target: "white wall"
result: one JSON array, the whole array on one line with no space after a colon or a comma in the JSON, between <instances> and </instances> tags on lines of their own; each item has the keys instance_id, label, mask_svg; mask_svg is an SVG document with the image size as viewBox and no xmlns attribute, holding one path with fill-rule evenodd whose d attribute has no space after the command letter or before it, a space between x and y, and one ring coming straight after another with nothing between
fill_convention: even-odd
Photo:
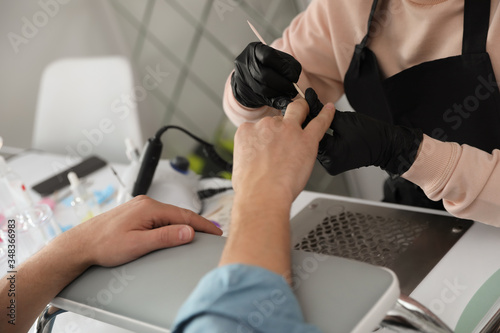
<instances>
[{"instance_id":1,"label":"white wall","mask_svg":"<svg viewBox=\"0 0 500 333\"><path fill-rule=\"evenodd\" d=\"M0 101L0 134L4 139L4 145L29 148L39 84L43 68L50 62L58 58L77 56L123 55L129 58L135 72L136 85L140 85L143 78L149 74L148 68L158 68L163 72L168 72L168 76L157 89L148 92L147 98L138 102L143 137L150 137L161 125L179 125L210 141L214 140L225 119L222 109L222 93L225 81L233 67L233 60L248 42L256 39L246 23L247 18L252 20L264 36L270 40L279 36L284 28L297 13L297 9L285 0L254 0L250 1L216 0L26 0L22 1L1 1L0 6L0 71ZM164 158L177 154L188 154L196 144L185 136L172 133L166 137Z\"/></svg>"},{"instance_id":2,"label":"white wall","mask_svg":"<svg viewBox=\"0 0 500 333\"><path fill-rule=\"evenodd\" d=\"M0 8L0 107L0 135L4 140L4 145L26 148L30 147L35 109L40 78L43 70L51 61L62 57L125 54L129 53L124 43L117 37L115 24L109 20L109 9L104 1L59 0L61 4L55 0L24 0L22 1L0 1Z\"/></svg>"},{"instance_id":3,"label":"white wall","mask_svg":"<svg viewBox=\"0 0 500 333\"><path fill-rule=\"evenodd\" d=\"M214 2L206 0L156 0L25 0L21 1L0 1L0 133L5 145L26 148L31 146L32 130L40 79L43 69L52 61L59 58L77 56L124 55L130 59L134 67L137 83L146 74L145 68L159 66L171 74L160 88L148 95L147 99L138 104L143 135L146 139L160 126L166 123L180 125L193 131L209 141L213 140L224 119L221 104L216 103L194 83L203 82L221 96L224 81L233 66L231 57L236 56L247 43L256 39L246 25L246 19L251 19L264 37L270 41L284 28L295 14L288 1L253 0L243 3L227 0L219 0L232 6L218 12ZM386 174L375 168L366 168L350 172L344 176L331 177L317 165L307 189L377 200L381 199L381 183ZM194 143L184 135L168 134L168 142L164 150L169 153L182 154ZM212 37L204 33L196 44L196 28L178 15L173 6L174 2L184 8L196 22L200 22ZM179 93L177 85L183 65L166 56L169 52L189 65L186 82ZM215 46L213 37L218 39L227 49L224 54ZM340 102L339 107L349 108L346 100ZM189 51L194 49L191 59L188 63ZM29 30L31 24L35 25L36 31ZM177 105L171 106L171 100L176 100ZM19 44L14 44L9 38L14 38ZM193 81L193 73L199 77Z\"/></svg>"}]
</instances>

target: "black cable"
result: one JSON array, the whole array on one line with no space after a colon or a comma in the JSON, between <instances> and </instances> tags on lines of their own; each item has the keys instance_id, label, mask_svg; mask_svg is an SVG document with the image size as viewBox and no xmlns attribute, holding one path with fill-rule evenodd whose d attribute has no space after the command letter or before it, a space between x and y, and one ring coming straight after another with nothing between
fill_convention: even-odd
<instances>
[{"instance_id":1,"label":"black cable","mask_svg":"<svg viewBox=\"0 0 500 333\"><path fill-rule=\"evenodd\" d=\"M160 139L161 137L167 130L171 128L179 130L183 132L197 141L207 145L211 145L211 144L204 140L196 136L187 130L179 126L173 125L168 125L159 129L155 135L156 138Z\"/></svg>"},{"instance_id":2,"label":"black cable","mask_svg":"<svg viewBox=\"0 0 500 333\"><path fill-rule=\"evenodd\" d=\"M221 188L207 189L198 191L198 195L201 200L203 200L211 197L217 194L234 189L231 187L223 187L225 188Z\"/></svg>"},{"instance_id":3,"label":"black cable","mask_svg":"<svg viewBox=\"0 0 500 333\"><path fill-rule=\"evenodd\" d=\"M187 130L179 126L173 125L168 125L161 128L156 132L155 137L156 140L160 140L161 136L169 129L176 129L184 133L189 136L196 141L202 144L205 155L209 158L221 168L225 171L232 172L232 163L230 163L225 160L217 153L214 145L204 140L193 134Z\"/></svg>"}]
</instances>

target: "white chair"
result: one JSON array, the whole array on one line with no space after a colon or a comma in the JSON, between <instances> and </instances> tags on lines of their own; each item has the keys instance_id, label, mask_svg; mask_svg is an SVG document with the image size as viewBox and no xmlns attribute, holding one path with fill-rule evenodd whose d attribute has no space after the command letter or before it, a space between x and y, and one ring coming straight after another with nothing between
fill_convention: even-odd
<instances>
[{"instance_id":1,"label":"white chair","mask_svg":"<svg viewBox=\"0 0 500 333\"><path fill-rule=\"evenodd\" d=\"M131 67L127 59L116 56L110 57L84 58L71 58L58 60L50 64L45 70L42 76L39 92L32 143L32 148L84 158L91 155L98 155L112 162L127 162L124 140L128 136L137 147L142 146L143 140L141 132L136 102L134 98L134 81Z\"/></svg>"}]
</instances>

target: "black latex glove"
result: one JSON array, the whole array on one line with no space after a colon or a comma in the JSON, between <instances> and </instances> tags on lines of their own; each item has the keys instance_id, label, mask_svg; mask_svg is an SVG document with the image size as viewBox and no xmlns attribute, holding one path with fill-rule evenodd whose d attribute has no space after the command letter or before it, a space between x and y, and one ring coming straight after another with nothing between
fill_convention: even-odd
<instances>
[{"instance_id":1,"label":"black latex glove","mask_svg":"<svg viewBox=\"0 0 500 333\"><path fill-rule=\"evenodd\" d=\"M329 174L334 175L356 168L373 165L379 167L393 175L400 175L407 171L414 162L418 149L423 138L422 130L388 124L357 112L345 112L337 110L330 128L333 130L333 135L325 134L324 138L320 141L317 159L328 172ZM310 108L310 117L315 117L323 107L313 89L309 88L305 91L305 96Z\"/></svg>"},{"instance_id":2,"label":"black latex glove","mask_svg":"<svg viewBox=\"0 0 500 333\"><path fill-rule=\"evenodd\" d=\"M292 99L297 93L292 83L297 82L302 69L300 63L290 55L258 42L254 42L249 44L235 60L235 70L231 78L231 84L233 93L237 101L244 106L251 108L257 108L266 105L282 110L290 103Z\"/></svg>"}]
</instances>

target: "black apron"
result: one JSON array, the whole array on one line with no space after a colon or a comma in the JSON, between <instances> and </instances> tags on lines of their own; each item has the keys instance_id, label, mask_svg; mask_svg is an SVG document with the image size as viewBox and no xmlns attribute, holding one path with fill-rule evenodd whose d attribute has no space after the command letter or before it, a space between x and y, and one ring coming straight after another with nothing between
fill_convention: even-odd
<instances>
[{"instance_id":1,"label":"black apron","mask_svg":"<svg viewBox=\"0 0 500 333\"><path fill-rule=\"evenodd\" d=\"M386 79L382 78L375 54L366 46L373 17L377 7L378 0L374 0L368 23L368 32L361 42L357 45L344 81L345 94L355 111L398 125L422 129L424 133L438 140L455 142L472 146L488 152L500 147L500 94L489 56L486 50L486 40L488 32L490 12L490 0L465 0L462 54L450 57L422 63L407 69ZM388 178L384 185L384 201L443 210L442 202L434 202L428 199L420 188L402 178Z\"/></svg>"}]
</instances>

